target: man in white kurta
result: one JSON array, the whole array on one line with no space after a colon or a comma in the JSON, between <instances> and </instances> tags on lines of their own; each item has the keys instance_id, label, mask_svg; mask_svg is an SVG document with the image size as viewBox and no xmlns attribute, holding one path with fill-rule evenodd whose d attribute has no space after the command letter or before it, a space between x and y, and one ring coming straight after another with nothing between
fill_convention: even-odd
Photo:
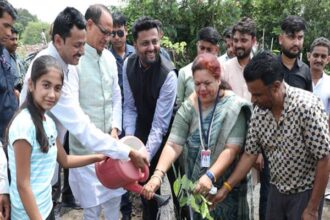
<instances>
[{"instance_id":1,"label":"man in white kurta","mask_svg":"<svg viewBox=\"0 0 330 220\"><path fill-rule=\"evenodd\" d=\"M91 6L86 13L85 17L87 21L87 40L85 46L85 55L81 57L78 65L79 91L79 102L81 107L98 129L110 134L115 138L117 138L122 126L122 114L121 93L118 81L118 75L116 61L114 57L110 51L104 48L109 44L112 25L112 20L110 12L106 9L98 5L99 6ZM70 169L69 183L75 198L79 201L82 208L84 208L84 219L99 219L102 208L104 209L104 214L106 219L119 219L119 212L121 197L125 192L122 188L114 190L111 190L103 186L99 181L96 175L94 165L90 165L82 167ZM93 150L86 148L71 134L69 138L70 153L76 155L84 155L93 153ZM101 13L99 17L94 13L101 9Z\"/></svg>"}]
</instances>

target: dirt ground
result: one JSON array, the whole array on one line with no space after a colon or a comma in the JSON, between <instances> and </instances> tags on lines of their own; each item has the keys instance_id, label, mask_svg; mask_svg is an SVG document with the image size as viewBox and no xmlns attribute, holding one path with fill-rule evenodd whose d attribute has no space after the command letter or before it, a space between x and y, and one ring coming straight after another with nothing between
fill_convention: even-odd
<instances>
[{"instance_id":1,"label":"dirt ground","mask_svg":"<svg viewBox=\"0 0 330 220\"><path fill-rule=\"evenodd\" d=\"M82 210L80 209L75 209L61 208L57 214L56 219L57 220L79 220L83 219L82 216ZM133 207L132 220L141 220L142 218L142 205L140 199L140 197L136 195L132 195ZM173 203L170 202L168 206L163 209L162 208L161 216L161 220L171 220L175 219L173 209ZM255 188L253 193L254 201L254 220L258 220L258 202L257 202L259 198L259 184L257 184ZM330 220L330 197L329 200L325 200L324 205L323 211L322 220ZM161 193L164 194L170 194L169 191L169 186L168 182L164 181L165 182ZM329 193L330 195L330 177L329 180L327 189L327 193ZM100 219L104 219L102 216Z\"/></svg>"}]
</instances>

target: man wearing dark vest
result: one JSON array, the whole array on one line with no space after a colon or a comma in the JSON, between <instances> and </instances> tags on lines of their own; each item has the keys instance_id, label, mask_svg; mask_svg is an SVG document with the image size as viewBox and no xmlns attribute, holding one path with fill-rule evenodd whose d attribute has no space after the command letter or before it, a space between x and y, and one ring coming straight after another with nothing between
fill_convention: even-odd
<instances>
[{"instance_id":1,"label":"man wearing dark vest","mask_svg":"<svg viewBox=\"0 0 330 220\"><path fill-rule=\"evenodd\" d=\"M136 54L131 55L124 63L123 72L124 108L124 128L127 135L133 135L142 140L146 147L149 154L150 168L150 173L153 173L163 146L166 140L164 137L169 129L171 119L176 95L177 78L175 68L172 63L165 58L160 53L160 43L158 22L149 17L141 17L133 24L132 31ZM148 201L143 199L143 219L156 219L157 213L157 204L152 200Z\"/></svg>"}]
</instances>

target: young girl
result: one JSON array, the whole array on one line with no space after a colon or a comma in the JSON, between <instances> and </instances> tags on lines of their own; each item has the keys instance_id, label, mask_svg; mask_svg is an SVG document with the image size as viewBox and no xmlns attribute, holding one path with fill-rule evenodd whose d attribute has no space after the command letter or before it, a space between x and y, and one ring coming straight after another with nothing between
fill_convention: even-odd
<instances>
[{"instance_id":1,"label":"young girl","mask_svg":"<svg viewBox=\"0 0 330 220\"><path fill-rule=\"evenodd\" d=\"M99 154L83 156L70 156L66 154L61 144L57 139L57 133L54 121L45 113L57 103L60 96L63 83L63 74L62 69L55 59L50 56L41 56L33 62L31 78L29 82L27 98L19 110L15 115L8 129L8 145L9 167L11 174L10 196L11 202L11 220L17 220L30 219L34 220L49 219L56 219L52 210L51 185L51 180L55 169L56 159L64 168L70 168L82 166L103 160L105 156Z\"/></svg>"}]
</instances>

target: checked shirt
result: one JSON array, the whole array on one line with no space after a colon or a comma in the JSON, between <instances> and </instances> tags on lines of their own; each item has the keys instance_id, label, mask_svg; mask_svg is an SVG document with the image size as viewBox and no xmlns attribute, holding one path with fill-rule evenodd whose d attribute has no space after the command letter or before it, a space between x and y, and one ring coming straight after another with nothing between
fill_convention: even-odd
<instances>
[{"instance_id":1,"label":"checked shirt","mask_svg":"<svg viewBox=\"0 0 330 220\"><path fill-rule=\"evenodd\" d=\"M286 94L284 100L284 109L278 122L277 123L270 110L263 110L257 107L254 110L250 123L246 142L245 151L250 154L257 154L261 152L260 146L262 146L269 161L271 181L270 182L275 185L280 192L286 194L291 194L305 191L313 188L317 161L330 154L330 141L327 120L327 116L321 102L311 93L285 84L286 90Z\"/></svg>"}]
</instances>

